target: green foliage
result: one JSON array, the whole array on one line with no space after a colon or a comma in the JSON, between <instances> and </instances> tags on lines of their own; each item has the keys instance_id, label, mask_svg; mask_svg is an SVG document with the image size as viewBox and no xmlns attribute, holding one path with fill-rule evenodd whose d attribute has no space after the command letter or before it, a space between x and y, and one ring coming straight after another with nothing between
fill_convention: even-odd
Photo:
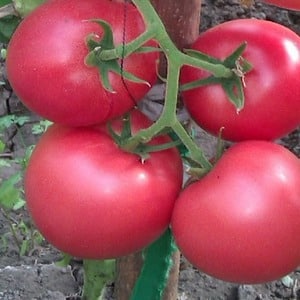
<instances>
[{"instance_id":1,"label":"green foliage","mask_svg":"<svg viewBox=\"0 0 300 300\"><path fill-rule=\"evenodd\" d=\"M0 251L6 251L8 247L11 238L15 243L19 251L19 256L29 255L37 246L43 244L44 240L43 236L33 227L31 223L27 223L23 220L18 221L10 216L11 215L1 208L2 213L9 223L10 231L0 236Z\"/></svg>"},{"instance_id":2,"label":"green foliage","mask_svg":"<svg viewBox=\"0 0 300 300\"><path fill-rule=\"evenodd\" d=\"M9 178L0 183L0 196L1 194L0 203L0 207L1 207L7 210L16 210L24 206L25 202L22 198L20 188L16 186L21 180L21 174L22 173L18 172L9 177Z\"/></svg>"},{"instance_id":3,"label":"green foliage","mask_svg":"<svg viewBox=\"0 0 300 300\"><path fill-rule=\"evenodd\" d=\"M4 6L10 3L12 3L12 0L0 0L0 7Z\"/></svg>"},{"instance_id":4,"label":"green foliage","mask_svg":"<svg viewBox=\"0 0 300 300\"><path fill-rule=\"evenodd\" d=\"M19 116L13 114L7 115L0 117L0 135L2 131L7 128L8 128L13 125L23 126L26 123L30 120L29 117L25 116Z\"/></svg>"},{"instance_id":5,"label":"green foliage","mask_svg":"<svg viewBox=\"0 0 300 300\"><path fill-rule=\"evenodd\" d=\"M53 123L47 120L42 120L32 126L32 133L35 135L39 135L45 132L48 127Z\"/></svg>"},{"instance_id":6,"label":"green foliage","mask_svg":"<svg viewBox=\"0 0 300 300\"><path fill-rule=\"evenodd\" d=\"M5 131L13 126L21 127L31 120L26 116L19 116L12 114L0 117L0 174L3 175L4 168L12 168L13 166L18 169L6 178L0 178L0 211L7 221L9 226L10 230L1 236L0 237L0 251L5 251L12 240L18 248L20 256L27 255L34 250L36 246L40 245L44 240L42 236L34 227L31 223L25 221L22 215L15 217L11 217L16 214L19 214L26 203L23 197L22 180L23 172L27 165L34 146L29 146L24 149L25 151L23 155L18 157L13 157L13 155L5 152L6 145L4 141ZM47 121L43 120L33 126L32 133L35 134L42 134L51 123Z\"/></svg>"},{"instance_id":7,"label":"green foliage","mask_svg":"<svg viewBox=\"0 0 300 300\"><path fill-rule=\"evenodd\" d=\"M11 15L7 16L6 16L0 19L0 42L4 43L8 43L13 33L20 22L20 20L18 17Z\"/></svg>"}]
</instances>

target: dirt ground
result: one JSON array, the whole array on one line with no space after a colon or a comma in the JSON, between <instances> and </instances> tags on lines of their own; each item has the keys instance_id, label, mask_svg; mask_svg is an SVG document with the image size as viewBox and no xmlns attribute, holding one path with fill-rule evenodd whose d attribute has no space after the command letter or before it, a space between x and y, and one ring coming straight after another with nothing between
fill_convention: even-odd
<instances>
[{"instance_id":1,"label":"dirt ground","mask_svg":"<svg viewBox=\"0 0 300 300\"><path fill-rule=\"evenodd\" d=\"M61 300L65 299L74 300L79 298L83 280L82 270L80 261L72 261L68 267L59 267L54 263L61 259L61 254L45 242L36 246L25 256L19 256L19 250L11 235L7 235L10 231L8 218L0 210L0 300ZM182 258L180 274L178 300L242 300L283 299L300 300L300 269L281 280L262 285L238 285L223 282L210 277L198 271ZM201 18L201 30L211 27L221 22L232 19L253 17L275 21L291 28L296 32L300 34L300 13L290 12L265 5L259 2L250 7L240 6L238 0L204 0ZM22 156L25 148L35 143L38 137L32 134L31 127L39 119L26 110L11 91L6 80L5 69L2 64L0 71L0 81L5 81L6 85L0 89L0 116L10 113L30 115L31 122L19 128L11 128L6 134L7 147L12 157ZM300 157L300 130L297 130L280 141ZM159 106L156 101L162 98L162 86L158 86L149 96L151 102L144 106L144 110L151 111ZM215 141L206 135L199 134L199 140L206 148L207 152L211 151L210 147ZM0 170L0 180L16 172L18 165L12 165L12 167ZM22 219L29 220L26 211L22 210L10 217L12 223ZM113 299L113 284L108 288L107 299ZM7 247L4 247L2 236L7 236Z\"/></svg>"}]
</instances>

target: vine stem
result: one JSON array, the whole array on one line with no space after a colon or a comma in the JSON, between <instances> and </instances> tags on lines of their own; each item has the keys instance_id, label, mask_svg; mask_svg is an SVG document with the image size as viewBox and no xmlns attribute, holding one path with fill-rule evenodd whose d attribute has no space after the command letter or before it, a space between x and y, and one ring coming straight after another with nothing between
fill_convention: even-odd
<instances>
[{"instance_id":1,"label":"vine stem","mask_svg":"<svg viewBox=\"0 0 300 300\"><path fill-rule=\"evenodd\" d=\"M82 300L104 300L105 287L108 282L113 281L115 274L115 259L105 260L91 260L86 259L83 260L84 274L84 282Z\"/></svg>"},{"instance_id":2,"label":"vine stem","mask_svg":"<svg viewBox=\"0 0 300 300\"><path fill-rule=\"evenodd\" d=\"M197 145L186 131L178 119L176 114L177 110L178 95L179 89L179 79L180 71L183 65L188 65L202 68L207 70L217 77L228 77L232 75L232 71L221 64L215 64L189 56L178 49L173 42L167 33L165 27L149 0L132 0L143 16L147 30L134 41L125 45L125 53L128 55L143 45L148 40L154 38L158 43L165 55L167 60L167 75L165 99L164 107L162 113L157 121L153 125L146 129L140 131L128 140L124 147L125 150L130 150L135 148L140 143L146 143L166 129L172 129L187 148L191 159L201 165L204 169L208 170L211 168L211 164L205 156L202 150ZM119 51L117 46L114 53L116 55Z\"/></svg>"}]
</instances>

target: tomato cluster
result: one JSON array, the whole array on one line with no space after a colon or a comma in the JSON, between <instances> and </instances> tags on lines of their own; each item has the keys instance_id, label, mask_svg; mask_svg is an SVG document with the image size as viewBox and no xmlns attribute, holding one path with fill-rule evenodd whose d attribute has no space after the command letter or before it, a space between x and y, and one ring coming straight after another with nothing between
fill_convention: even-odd
<instances>
[{"instance_id":1,"label":"tomato cluster","mask_svg":"<svg viewBox=\"0 0 300 300\"><path fill-rule=\"evenodd\" d=\"M291 272L300 264L300 162L297 157L284 148L270 141L283 136L299 126L300 121L300 39L298 35L287 28L272 22L253 19L245 19L226 22L210 29L199 36L192 48L222 60L229 56L241 43L246 42L247 46L242 58L251 63L252 69L244 76L245 105L240 112L229 100L221 85L213 84L184 91L182 95L184 103L195 122L214 135L222 134L223 138L240 143L229 148L209 173L199 181L187 187L181 194L175 205L171 225L178 246L184 255L198 268L211 275L227 281L247 283L259 283L274 280ZM181 72L181 84L209 77L207 72L187 65Z\"/></svg>"},{"instance_id":2,"label":"tomato cluster","mask_svg":"<svg viewBox=\"0 0 300 300\"><path fill-rule=\"evenodd\" d=\"M251 69L240 75L244 84L245 106L240 110L230 101L220 84L202 85L182 92L183 102L194 121L211 133L237 143L229 147L208 173L182 189L183 171L182 157L176 148L151 152L145 161L137 153L123 150L116 136L125 138L151 126L152 122L138 110L131 110L155 82L158 53L154 51L138 51L117 62L122 68L121 72L108 72L109 91L104 72L110 67L104 64L104 71L90 64L88 58L91 44L98 45L107 32L95 19L101 19L111 25L116 46L131 41L145 31L143 19L135 6L128 4L127 21L128 30L124 36L122 17L124 1L94 0L83 1L71 0L51 0L40 6L21 23L8 46L7 65L8 77L15 92L30 109L55 123L44 134L34 150L25 175L24 184L28 209L37 227L50 243L63 251L78 257L96 259L119 257L143 249L160 236L170 224L177 245L187 259L204 272L223 280L244 283L259 283L276 279L294 270L300 263L300 161L293 153L271 141L285 135L300 125L300 38L292 31L276 23L252 19L225 22L200 35L192 46L193 50L200 51L222 62L244 42L248 44L241 60L251 63ZM212 76L208 72L189 65L182 68L180 81L182 85ZM171 142L169 136L161 135L152 139L146 146L155 146ZM134 74L134 79L122 76L123 72ZM231 72L239 72L239 60ZM131 112L123 119L115 119L126 112ZM151 40L148 46L157 46Z\"/></svg>"},{"instance_id":3,"label":"tomato cluster","mask_svg":"<svg viewBox=\"0 0 300 300\"><path fill-rule=\"evenodd\" d=\"M111 25L115 45L121 45L131 41L143 32L145 27L142 17L136 8L129 3L126 7L126 36L123 27L123 5L120 1L98 0L79 1L75 0L53 0L41 5L28 16L17 29L9 43L7 59L7 67L8 77L15 92L29 109L55 123L43 136L34 151L25 175L24 183L28 209L36 225L49 242L61 250L76 257L102 259L123 256L142 249L159 237L169 225L174 203L181 189L182 183L182 161L176 148L154 153L143 163L139 155L123 151L116 145L105 124L133 108L140 99L146 94L157 78L156 69L158 52L135 53L127 57L121 62L124 73L128 72L145 81L141 83L130 80L113 72L109 72L109 83L114 91L109 91L101 84L102 74L97 67L87 64L87 56L89 55L88 38L92 37L97 42L106 39L104 29L95 21L100 18ZM131 129L133 133L140 129L149 127L151 123L145 115L134 110L131 114ZM169 137L157 137L150 144L160 144L170 142ZM122 129L116 120L111 124L118 133ZM155 42L149 42L148 46L156 46Z\"/></svg>"}]
</instances>

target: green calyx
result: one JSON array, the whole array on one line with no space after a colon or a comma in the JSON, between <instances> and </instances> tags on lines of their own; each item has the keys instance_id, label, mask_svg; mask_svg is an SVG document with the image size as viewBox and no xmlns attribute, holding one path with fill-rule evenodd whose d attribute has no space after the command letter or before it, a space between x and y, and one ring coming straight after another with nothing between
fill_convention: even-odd
<instances>
[{"instance_id":1,"label":"green calyx","mask_svg":"<svg viewBox=\"0 0 300 300\"><path fill-rule=\"evenodd\" d=\"M127 143L133 136L131 129L131 120L130 115L128 112L122 119L123 124L122 129L119 135L112 127L111 123L108 123L108 129L109 133L115 142L119 147L125 151L136 154L140 157L143 164L150 156L150 152L157 152L165 150L176 147L181 147L182 143L178 138L166 143L162 144L155 145L151 145L147 143L140 142L136 143Z\"/></svg>"},{"instance_id":2,"label":"green calyx","mask_svg":"<svg viewBox=\"0 0 300 300\"><path fill-rule=\"evenodd\" d=\"M243 43L229 56L223 61L217 59L202 53L198 51L189 49L185 51L188 55L205 61L211 63L224 65L227 68L232 70L232 73L230 77L225 77L219 78L213 75L209 76L206 78L198 80L182 85L180 88L181 91L185 91L196 88L202 86L212 84L220 84L225 92L227 96L229 101L235 105L237 111L241 111L243 109L245 100L244 95L244 90L245 84L244 80L245 74L249 72L252 68L251 64L242 57L242 55L246 47L246 43Z\"/></svg>"},{"instance_id":3,"label":"green calyx","mask_svg":"<svg viewBox=\"0 0 300 300\"><path fill-rule=\"evenodd\" d=\"M123 59L122 56L118 55L113 39L113 32L110 25L106 21L99 19L89 20L98 24L103 28L103 37L99 42L98 38L100 38L94 34L90 34L86 39L86 43L90 51L85 59L85 63L90 66L97 67L99 73L102 86L108 91L113 93L115 92L109 80L109 73L113 72L120 75L123 78L136 83L144 84L149 85L147 81L143 80L128 72L123 69L122 59L120 63L120 58ZM110 51L108 52L113 54L109 58L103 54L107 53L109 49Z\"/></svg>"}]
</instances>

